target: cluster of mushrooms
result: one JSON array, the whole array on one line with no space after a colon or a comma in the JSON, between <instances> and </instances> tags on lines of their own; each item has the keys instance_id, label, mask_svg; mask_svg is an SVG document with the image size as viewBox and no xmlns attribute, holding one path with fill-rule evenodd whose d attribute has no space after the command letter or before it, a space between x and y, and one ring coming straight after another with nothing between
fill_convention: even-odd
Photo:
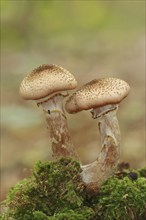
<instances>
[{"instance_id":1,"label":"cluster of mushrooms","mask_svg":"<svg viewBox=\"0 0 146 220\"><path fill-rule=\"evenodd\" d=\"M81 177L83 181L87 186L91 185L95 187L100 187L115 171L119 159L120 151L120 134L118 122L116 115L119 103L128 95L130 88L126 82L120 79L114 78L107 78L95 79L84 85L71 95L69 95L68 91L77 88L77 82L72 74L65 69L57 65L52 64L50 65L42 65L35 69L24 78L20 86L20 94L23 99L28 100L34 100L38 106L42 107L45 115L52 145L52 149L54 158L67 157L71 157L79 161L80 160L72 141L68 128L67 120L65 110L69 113L73 114L85 110L91 110L92 118L97 120L98 125L101 136L102 146L100 153L95 161L86 165L81 165L82 170ZM66 102L64 106L64 99L66 99Z\"/></svg>"}]
</instances>

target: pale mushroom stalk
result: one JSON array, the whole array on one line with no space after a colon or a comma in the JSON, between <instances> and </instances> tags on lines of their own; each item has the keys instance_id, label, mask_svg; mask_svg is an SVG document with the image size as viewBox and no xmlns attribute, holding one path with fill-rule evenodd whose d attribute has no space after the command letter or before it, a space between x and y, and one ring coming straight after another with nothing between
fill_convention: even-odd
<instances>
[{"instance_id":1,"label":"pale mushroom stalk","mask_svg":"<svg viewBox=\"0 0 146 220\"><path fill-rule=\"evenodd\" d=\"M114 173L120 156L120 134L118 122L116 115L117 108L114 108L106 113L105 112L100 114L100 116L96 115L95 114L96 110L100 111L98 110L100 109L93 109L91 113L92 113L94 119L97 118L99 127L100 135L101 133L102 148L98 157L94 162L84 166L82 166L83 173L82 171L82 177L83 181L87 184L94 183L100 187L102 183Z\"/></svg>"},{"instance_id":2,"label":"pale mushroom stalk","mask_svg":"<svg viewBox=\"0 0 146 220\"><path fill-rule=\"evenodd\" d=\"M64 110L63 103L64 96L61 94L57 94L47 100L47 101L37 104L42 106L46 118L47 126L48 130L49 128L49 133L52 145L53 156L54 158L58 158L62 156L67 157L72 157L76 159L79 159L72 142L68 127L67 120Z\"/></svg>"},{"instance_id":3,"label":"pale mushroom stalk","mask_svg":"<svg viewBox=\"0 0 146 220\"><path fill-rule=\"evenodd\" d=\"M117 144L120 145L121 138L120 137L120 132L119 125L116 114L118 109L118 105L116 104L112 104L114 105L108 105L101 107L95 108L91 111L92 117L93 119L97 119L98 121L99 130L101 134L101 142L102 140L102 143L106 136L110 136L114 138Z\"/></svg>"}]
</instances>

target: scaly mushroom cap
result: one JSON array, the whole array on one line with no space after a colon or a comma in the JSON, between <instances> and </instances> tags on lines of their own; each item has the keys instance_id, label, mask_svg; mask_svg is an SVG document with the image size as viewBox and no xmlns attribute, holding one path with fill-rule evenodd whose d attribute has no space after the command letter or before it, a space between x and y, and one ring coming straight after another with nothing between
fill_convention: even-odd
<instances>
[{"instance_id":1,"label":"scaly mushroom cap","mask_svg":"<svg viewBox=\"0 0 146 220\"><path fill-rule=\"evenodd\" d=\"M84 110L86 110L103 106L110 104L117 104L121 102L128 94L130 90L130 86L124 81L120 79L114 78L104 78L100 79L96 79L88 83L83 86L72 95L69 98L66 103L65 107L68 113L75 113Z\"/></svg>"},{"instance_id":2,"label":"scaly mushroom cap","mask_svg":"<svg viewBox=\"0 0 146 220\"><path fill-rule=\"evenodd\" d=\"M30 100L36 100L41 99L54 93L62 91L74 89L77 85L77 83L74 77L70 72L63 68L59 66L52 64L48 65L44 64L45 65L40 66L34 70L24 78L20 86L20 94L23 99Z\"/></svg>"}]
</instances>

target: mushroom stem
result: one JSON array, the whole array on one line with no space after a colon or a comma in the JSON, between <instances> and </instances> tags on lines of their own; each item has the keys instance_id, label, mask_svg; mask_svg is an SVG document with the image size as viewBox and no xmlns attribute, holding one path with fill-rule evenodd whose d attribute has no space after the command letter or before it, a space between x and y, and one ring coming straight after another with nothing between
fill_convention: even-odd
<instances>
[{"instance_id":1,"label":"mushroom stem","mask_svg":"<svg viewBox=\"0 0 146 220\"><path fill-rule=\"evenodd\" d=\"M108 105L106 106L94 109L91 111L92 115L92 116L95 120L97 117L98 121L99 130L101 134L101 137L102 143L106 136L110 136L114 138L118 145L119 145L121 140L120 135L120 131L118 122L116 114L118 109L118 105Z\"/></svg>"},{"instance_id":2,"label":"mushroom stem","mask_svg":"<svg viewBox=\"0 0 146 220\"><path fill-rule=\"evenodd\" d=\"M117 106L116 107L109 111L103 114L101 114L99 118L97 117L99 116L95 114L96 110L96 109L92 111L93 118L97 118L98 118L98 122L99 128L101 134L102 144L102 148L100 153L97 159L93 162L87 165L82 166L82 178L83 180L87 185L93 183L97 186L100 187L114 172L118 162L120 153L119 147L120 143L120 133L119 128L118 121L116 116Z\"/></svg>"},{"instance_id":3,"label":"mushroom stem","mask_svg":"<svg viewBox=\"0 0 146 220\"><path fill-rule=\"evenodd\" d=\"M52 144L53 157L57 158L62 157L72 157L78 160L79 160L79 158L76 152L73 144L71 138L68 128L67 121L64 110L63 105L63 99L64 99L63 95L59 94L50 98L47 101L40 103L42 107L45 114L46 119L47 123L47 128L49 129L51 142Z\"/></svg>"}]
</instances>

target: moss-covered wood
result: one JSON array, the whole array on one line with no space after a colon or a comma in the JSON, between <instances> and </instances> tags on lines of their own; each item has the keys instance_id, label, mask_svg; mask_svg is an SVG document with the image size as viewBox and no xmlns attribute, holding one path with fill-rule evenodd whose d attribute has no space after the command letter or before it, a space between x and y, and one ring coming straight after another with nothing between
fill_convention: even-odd
<instances>
[{"instance_id":1,"label":"moss-covered wood","mask_svg":"<svg viewBox=\"0 0 146 220\"><path fill-rule=\"evenodd\" d=\"M1 219L6 220L118 220L142 220L146 219L146 168L138 171L120 168L120 170L112 177L105 182L100 189L97 189L86 187L81 180L80 175L81 169L79 163L68 158L63 158L58 161L50 162L37 162L30 177L23 180L14 186L9 192L7 198L3 203L5 212L1 215Z\"/></svg>"}]
</instances>

